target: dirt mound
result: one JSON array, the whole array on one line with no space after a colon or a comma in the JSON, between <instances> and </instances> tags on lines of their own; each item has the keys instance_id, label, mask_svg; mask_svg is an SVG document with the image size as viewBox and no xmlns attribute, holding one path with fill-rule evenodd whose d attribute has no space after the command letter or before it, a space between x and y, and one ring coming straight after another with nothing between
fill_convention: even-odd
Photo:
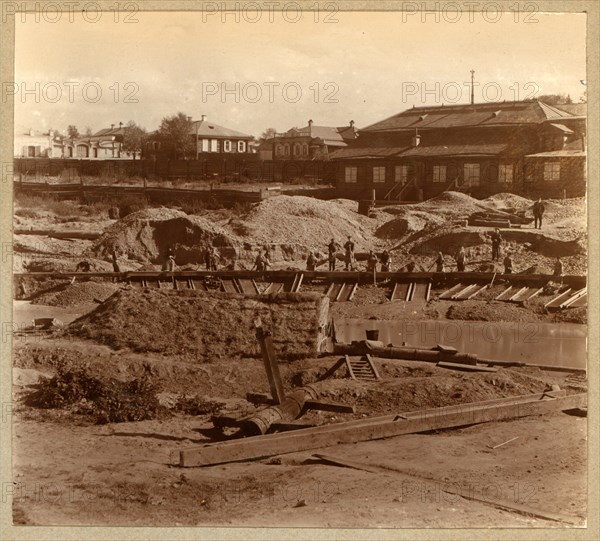
<instances>
[{"instance_id":1,"label":"dirt mound","mask_svg":"<svg viewBox=\"0 0 600 541\"><path fill-rule=\"evenodd\" d=\"M487 204L500 210L510 210L508 209L523 210L533 206L533 201L529 199L512 193L503 192L501 193L495 194L483 200Z\"/></svg>"},{"instance_id":2,"label":"dirt mound","mask_svg":"<svg viewBox=\"0 0 600 541\"><path fill-rule=\"evenodd\" d=\"M586 254L587 249L583 239L566 240L562 240L551 235L539 232L523 230L505 230L502 234L505 240L514 242L520 245L526 246L531 250L541 255L549 257L561 257Z\"/></svg>"},{"instance_id":3,"label":"dirt mound","mask_svg":"<svg viewBox=\"0 0 600 541\"><path fill-rule=\"evenodd\" d=\"M259 316L265 328L271 331L277 354L280 359L292 359L316 355L323 326L327 324L328 302L326 297L316 294L280 294L271 296L247 297L237 294L188 290L143 290L125 289L118 292L92 312L73 322L68 329L69 334L94 340L116 349L129 348L137 352L153 352L183 356L196 363L211 362L221 359L257 357L261 353L255 336L254 321Z\"/></svg>"},{"instance_id":4,"label":"dirt mound","mask_svg":"<svg viewBox=\"0 0 600 541\"><path fill-rule=\"evenodd\" d=\"M110 257L114 249L132 259L145 263L150 262L159 264L163 262L168 246L173 248L177 265L190 264L200 264L204 262L204 251L207 246L217 246L222 256L233 257L240 242L223 229L202 217L188 215L181 211L163 208L142 210L131 214L109 227L92 248L92 253L102 257Z\"/></svg>"},{"instance_id":5,"label":"dirt mound","mask_svg":"<svg viewBox=\"0 0 600 541\"><path fill-rule=\"evenodd\" d=\"M415 208L422 209L431 209L438 212L443 212L449 214L453 214L466 217L474 212L493 209L490 206L481 201L461 192L447 191L440 194L432 198L412 206Z\"/></svg>"},{"instance_id":6,"label":"dirt mound","mask_svg":"<svg viewBox=\"0 0 600 541\"><path fill-rule=\"evenodd\" d=\"M61 307L93 303L98 300L103 302L117 291L120 286L114 283L89 281L91 282L76 282L65 286L59 291L46 292L36 297L31 304L40 304Z\"/></svg>"},{"instance_id":7,"label":"dirt mound","mask_svg":"<svg viewBox=\"0 0 600 541\"><path fill-rule=\"evenodd\" d=\"M369 219L350 209L347 202L325 201L303 196L281 196L265 199L239 220L231 220L230 225L233 232L256 243L296 246L298 250L308 250L326 246L333 237L338 243L343 244L348 236L352 236L358 251L364 251L373 247L374 239L371 232L372 226Z\"/></svg>"},{"instance_id":8,"label":"dirt mound","mask_svg":"<svg viewBox=\"0 0 600 541\"><path fill-rule=\"evenodd\" d=\"M415 246L411 248L410 253L431 255L440 251L445 254L454 255L457 253L461 246L466 248L471 247L478 246L488 243L485 235L481 232L462 229L455 229L441 228L435 235L419 243Z\"/></svg>"},{"instance_id":9,"label":"dirt mound","mask_svg":"<svg viewBox=\"0 0 600 541\"><path fill-rule=\"evenodd\" d=\"M401 209L401 212L397 212L398 217L383 224L375 230L375 236L382 239L397 240L408 240L413 239L415 233L425 233L428 229L430 230L444 223L444 219L434 214L406 209Z\"/></svg>"}]
</instances>

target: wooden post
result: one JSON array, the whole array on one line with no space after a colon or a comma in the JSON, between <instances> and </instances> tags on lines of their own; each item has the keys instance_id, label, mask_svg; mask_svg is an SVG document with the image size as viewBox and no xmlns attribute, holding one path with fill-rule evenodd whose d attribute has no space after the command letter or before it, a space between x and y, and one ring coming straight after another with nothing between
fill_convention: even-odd
<instances>
[{"instance_id":1,"label":"wooden post","mask_svg":"<svg viewBox=\"0 0 600 541\"><path fill-rule=\"evenodd\" d=\"M264 364L268 379L272 397L276 405L283 403L285 395L277 362L273 346L272 339L270 332L263 329L260 319L255 320L256 335L261 347Z\"/></svg>"}]
</instances>

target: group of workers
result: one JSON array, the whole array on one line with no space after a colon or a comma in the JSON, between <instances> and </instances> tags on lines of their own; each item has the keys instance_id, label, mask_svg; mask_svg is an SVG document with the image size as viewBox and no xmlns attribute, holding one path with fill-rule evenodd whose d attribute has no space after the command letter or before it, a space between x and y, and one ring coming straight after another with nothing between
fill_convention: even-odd
<instances>
[{"instance_id":1,"label":"group of workers","mask_svg":"<svg viewBox=\"0 0 600 541\"><path fill-rule=\"evenodd\" d=\"M333 237L327 247L327 254L328 270L335 273L338 255L343 247L343 259L346 271L353 271L357 270L355 250L355 244L350 235L342 248ZM373 272L377 270L377 265L381 263L381 272L390 272L392 263L391 256L386 249L379 258L372 249L367 255L366 266L367 272ZM319 261L317 253L311 251L306 260L306 271L313 271L325 261Z\"/></svg>"}]
</instances>

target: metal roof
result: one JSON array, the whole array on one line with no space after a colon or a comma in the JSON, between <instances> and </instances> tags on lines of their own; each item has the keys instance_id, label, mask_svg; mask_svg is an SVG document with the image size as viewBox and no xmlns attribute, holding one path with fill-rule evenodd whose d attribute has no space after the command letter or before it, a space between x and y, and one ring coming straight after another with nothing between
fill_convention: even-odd
<instances>
[{"instance_id":1,"label":"metal roof","mask_svg":"<svg viewBox=\"0 0 600 541\"><path fill-rule=\"evenodd\" d=\"M362 129L361 132L387 132L405 130L486 126L529 124L537 124L550 120L575 118L569 113L555 108L538 101L529 102L496 102L477 104L425 107L416 107L402 112Z\"/></svg>"},{"instance_id":2,"label":"metal roof","mask_svg":"<svg viewBox=\"0 0 600 541\"><path fill-rule=\"evenodd\" d=\"M190 130L190 134L206 137L217 138L228 138L249 139L253 139L253 136L227 128L221 126L207 120L193 121L192 126Z\"/></svg>"}]
</instances>

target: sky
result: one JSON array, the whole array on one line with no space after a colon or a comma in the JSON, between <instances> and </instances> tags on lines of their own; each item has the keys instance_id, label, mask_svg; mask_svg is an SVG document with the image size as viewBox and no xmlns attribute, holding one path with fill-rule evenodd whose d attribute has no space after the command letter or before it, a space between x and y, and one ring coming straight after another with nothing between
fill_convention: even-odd
<instances>
[{"instance_id":1,"label":"sky","mask_svg":"<svg viewBox=\"0 0 600 541\"><path fill-rule=\"evenodd\" d=\"M393 12L271 12L239 11L235 13L187 12L89 13L86 20L81 13L31 14L16 17L15 62L15 130L64 130L71 123L83 133L88 126L95 131L132 120L152 132L164 117L181 111L198 121L203 114L214 123L259 137L268 127L280 131L305 126L310 118L316 125L345 126L353 119L359 129L414 106L469 103L471 69L475 70L475 102L512 101L544 94L566 93L577 103L585 90L586 68L585 50L586 18L583 14L501 13L447 13L439 16Z\"/></svg>"}]
</instances>

